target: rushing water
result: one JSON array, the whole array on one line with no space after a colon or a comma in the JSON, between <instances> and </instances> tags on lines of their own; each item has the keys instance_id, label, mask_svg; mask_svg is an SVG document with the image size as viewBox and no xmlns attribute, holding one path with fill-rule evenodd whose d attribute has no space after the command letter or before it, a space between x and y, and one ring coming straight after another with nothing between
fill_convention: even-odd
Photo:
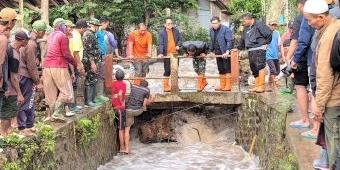
<instances>
[{"instance_id":1,"label":"rushing water","mask_svg":"<svg viewBox=\"0 0 340 170\"><path fill-rule=\"evenodd\" d=\"M98 167L98 170L230 170L246 169L255 170L259 169L257 158L251 157L239 146L233 145L234 141L234 130L232 126L226 126L230 123L222 121L217 123L217 120L207 121L199 121L205 118L194 113L186 113L188 118L188 123L176 127L177 143L161 143L143 144L139 142L136 136L136 131L132 131L132 140L130 146L131 153L128 155L120 155L114 156L112 160L106 164ZM180 59L179 70L179 75L186 76L196 76L192 64L192 59ZM196 79L180 79L179 84L181 91L192 91L196 89ZM150 70L149 77L159 77L163 75L163 63L156 63L150 66ZM148 80L150 89L152 94L159 93L163 93L162 80ZM207 60L206 75L218 75L215 58ZM218 85L218 80L211 79L207 80L209 84L204 91L213 91L215 85ZM216 124L219 129L216 129Z\"/></svg>"},{"instance_id":2,"label":"rushing water","mask_svg":"<svg viewBox=\"0 0 340 170\"><path fill-rule=\"evenodd\" d=\"M229 143L225 141L220 140L209 143L198 142L194 144L186 146L181 146L175 143L165 143L143 144L135 141L131 143L131 153L128 155L115 156L112 161L103 166L99 166L98 170L171 170L207 170L250 169L254 170L259 169L255 158L250 158L244 150L238 146L233 146Z\"/></svg>"},{"instance_id":3,"label":"rushing water","mask_svg":"<svg viewBox=\"0 0 340 170\"><path fill-rule=\"evenodd\" d=\"M117 155L107 164L98 168L98 170L169 170L230 170L246 169L253 170L261 169L258 166L258 161L256 157L251 157L239 146L234 145L234 128L225 126L225 130L217 133L213 125L214 124L229 123L227 122L216 122L219 120L208 121L201 116L191 113L183 113L187 115L188 123L180 126L176 127L176 134L178 142L174 143L161 143L143 144L139 142L136 136L136 131L132 132L131 152L129 155ZM220 127L219 129L224 129Z\"/></svg>"}]
</instances>

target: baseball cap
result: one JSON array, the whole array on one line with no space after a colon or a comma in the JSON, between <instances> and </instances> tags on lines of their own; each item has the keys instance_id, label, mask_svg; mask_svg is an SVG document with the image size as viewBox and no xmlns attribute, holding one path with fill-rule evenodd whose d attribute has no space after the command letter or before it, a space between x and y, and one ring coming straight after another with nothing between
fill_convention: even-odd
<instances>
[{"instance_id":1,"label":"baseball cap","mask_svg":"<svg viewBox=\"0 0 340 170\"><path fill-rule=\"evenodd\" d=\"M324 0L307 0L304 6L303 11L310 14L321 14L327 12L329 10L327 2Z\"/></svg>"},{"instance_id":2,"label":"baseball cap","mask_svg":"<svg viewBox=\"0 0 340 170\"><path fill-rule=\"evenodd\" d=\"M15 34L15 39L20 40L24 40L29 39L29 37L26 32L22 30L18 30Z\"/></svg>"},{"instance_id":3,"label":"baseball cap","mask_svg":"<svg viewBox=\"0 0 340 170\"><path fill-rule=\"evenodd\" d=\"M90 24L98 26L102 26L101 25L99 20L95 18L91 18L88 22Z\"/></svg>"},{"instance_id":4,"label":"baseball cap","mask_svg":"<svg viewBox=\"0 0 340 170\"><path fill-rule=\"evenodd\" d=\"M79 20L75 23L75 26L78 28L88 28L89 27L87 22L85 21L87 20L81 19Z\"/></svg>"},{"instance_id":5,"label":"baseball cap","mask_svg":"<svg viewBox=\"0 0 340 170\"><path fill-rule=\"evenodd\" d=\"M334 2L334 0L326 0L327 4L332 4ZM337 2L335 1L335 2Z\"/></svg>"},{"instance_id":6,"label":"baseball cap","mask_svg":"<svg viewBox=\"0 0 340 170\"><path fill-rule=\"evenodd\" d=\"M1 18L0 20L3 21L10 21L16 19L16 20L20 20L21 18L14 9L7 7L5 8L3 8L0 12L0 18Z\"/></svg>"},{"instance_id":7,"label":"baseball cap","mask_svg":"<svg viewBox=\"0 0 340 170\"><path fill-rule=\"evenodd\" d=\"M53 28L49 25L47 25L46 32L46 34L48 34L52 32L53 30Z\"/></svg>"},{"instance_id":8,"label":"baseball cap","mask_svg":"<svg viewBox=\"0 0 340 170\"><path fill-rule=\"evenodd\" d=\"M61 24L65 24L65 20L62 18L56 18L53 23L53 25L54 27Z\"/></svg>"},{"instance_id":9,"label":"baseball cap","mask_svg":"<svg viewBox=\"0 0 340 170\"><path fill-rule=\"evenodd\" d=\"M76 25L70 20L65 20L65 25L71 27L75 27Z\"/></svg>"},{"instance_id":10,"label":"baseball cap","mask_svg":"<svg viewBox=\"0 0 340 170\"><path fill-rule=\"evenodd\" d=\"M32 27L35 32L36 31L42 31L47 30L47 24L42 20L38 20L36 21L32 24Z\"/></svg>"}]
</instances>

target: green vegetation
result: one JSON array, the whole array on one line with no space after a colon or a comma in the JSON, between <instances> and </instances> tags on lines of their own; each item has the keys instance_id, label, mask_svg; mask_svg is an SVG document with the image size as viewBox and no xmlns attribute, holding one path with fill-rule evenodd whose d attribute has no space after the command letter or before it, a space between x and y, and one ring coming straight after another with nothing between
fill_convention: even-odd
<instances>
[{"instance_id":1,"label":"green vegetation","mask_svg":"<svg viewBox=\"0 0 340 170\"><path fill-rule=\"evenodd\" d=\"M110 27L111 31L114 33L119 45L120 46L122 40L126 38L128 31L130 27L142 22L146 23L150 28L149 30L153 33L155 44L157 41L156 36L159 29L163 22L164 21L155 24L156 19L158 21L165 17L164 8L170 8L177 11L184 12L190 9L197 9L198 5L196 0L164 0L160 1L150 0L87 0L81 3L77 3L55 7L50 10L49 18L51 24L55 18L61 17L67 19L74 20L78 18L87 18L94 17L98 18L105 16L109 18L112 23ZM182 16L178 16L173 13L174 21L181 23L187 23L188 19L182 13ZM187 27L187 35L192 34L192 27ZM176 20L181 18L184 20ZM191 22L189 26L193 25Z\"/></svg>"},{"instance_id":2,"label":"green vegetation","mask_svg":"<svg viewBox=\"0 0 340 170\"><path fill-rule=\"evenodd\" d=\"M55 138L52 126L42 124L41 122L36 125L38 131L35 135L30 138L21 138L14 134L12 134L2 139L0 146L2 148L5 150L9 150L13 149L11 156L7 157L2 157L1 159L2 165L2 169L7 170L32 169L36 170L45 169L50 169L54 167L55 163L53 157L55 150Z\"/></svg>"},{"instance_id":3,"label":"green vegetation","mask_svg":"<svg viewBox=\"0 0 340 170\"><path fill-rule=\"evenodd\" d=\"M106 113L108 114L109 118L109 122L112 127L114 124L114 120L115 122L116 116L114 110L115 109L110 108L112 109L109 109Z\"/></svg>"},{"instance_id":4,"label":"green vegetation","mask_svg":"<svg viewBox=\"0 0 340 170\"><path fill-rule=\"evenodd\" d=\"M90 142L97 137L100 124L101 117L100 114L99 114L92 118L93 119L84 118L77 121L75 127L76 137L76 141L79 147L84 151L85 151L85 148L89 146Z\"/></svg>"}]
</instances>

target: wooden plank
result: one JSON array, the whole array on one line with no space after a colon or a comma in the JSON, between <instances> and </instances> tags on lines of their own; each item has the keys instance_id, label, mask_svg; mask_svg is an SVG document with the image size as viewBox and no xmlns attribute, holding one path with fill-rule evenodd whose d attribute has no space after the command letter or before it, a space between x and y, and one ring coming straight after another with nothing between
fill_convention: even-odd
<instances>
[{"instance_id":1,"label":"wooden plank","mask_svg":"<svg viewBox=\"0 0 340 170\"><path fill-rule=\"evenodd\" d=\"M23 27L24 27L24 18L23 20L24 14L24 0L19 0L19 13L22 17L22 19L18 22L20 22L20 26Z\"/></svg>"},{"instance_id":2,"label":"wooden plank","mask_svg":"<svg viewBox=\"0 0 340 170\"><path fill-rule=\"evenodd\" d=\"M233 79L232 80L232 84L239 84L239 61L238 50L231 50L231 75Z\"/></svg>"},{"instance_id":3,"label":"wooden plank","mask_svg":"<svg viewBox=\"0 0 340 170\"><path fill-rule=\"evenodd\" d=\"M171 54L170 56L171 70L171 76L170 74L171 80L171 93L177 93L179 92L178 81L178 59L176 54L176 56Z\"/></svg>"},{"instance_id":4,"label":"wooden plank","mask_svg":"<svg viewBox=\"0 0 340 170\"><path fill-rule=\"evenodd\" d=\"M24 6L29 9L36 11L36 12L41 13L41 10L37 7L29 3L25 2L23 2ZM15 2L20 3L20 0L12 0Z\"/></svg>"},{"instance_id":5,"label":"wooden plank","mask_svg":"<svg viewBox=\"0 0 340 170\"><path fill-rule=\"evenodd\" d=\"M41 3L41 19L48 24L49 24L49 1L47 0L42 0ZM41 59L43 62L44 58L44 57L46 53L46 42L42 42L40 43L41 55ZM43 38L43 39L47 39L47 35L46 34Z\"/></svg>"},{"instance_id":6,"label":"wooden plank","mask_svg":"<svg viewBox=\"0 0 340 170\"><path fill-rule=\"evenodd\" d=\"M104 79L105 84L105 88L110 89L111 87L112 78L113 74L113 59L112 61L113 56L111 55L107 55L105 58L105 62L104 60L105 64L104 66L105 68L105 81Z\"/></svg>"}]
</instances>

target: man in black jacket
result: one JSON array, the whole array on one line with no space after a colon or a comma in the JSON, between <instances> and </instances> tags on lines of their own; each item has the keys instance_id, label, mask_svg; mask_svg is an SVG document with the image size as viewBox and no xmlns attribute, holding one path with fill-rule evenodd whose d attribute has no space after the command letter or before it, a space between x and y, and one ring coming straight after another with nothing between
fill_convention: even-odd
<instances>
[{"instance_id":1,"label":"man in black jacket","mask_svg":"<svg viewBox=\"0 0 340 170\"><path fill-rule=\"evenodd\" d=\"M183 43L183 48L184 48L186 53L185 56L189 56L193 57L193 65L194 69L198 76L197 87L197 91L202 91L208 83L207 82L205 76L206 59L204 58L207 54L209 50L209 44L205 42L201 41L187 41Z\"/></svg>"},{"instance_id":2,"label":"man in black jacket","mask_svg":"<svg viewBox=\"0 0 340 170\"><path fill-rule=\"evenodd\" d=\"M265 77L266 55L267 45L271 42L272 36L272 32L268 26L264 22L254 19L250 13L246 13L241 16L244 26L245 26L241 37L241 41L238 49L243 50L241 49L246 49L248 52L250 66L252 73L255 78L255 87L248 90L251 92L263 93L265 90Z\"/></svg>"}]
</instances>

